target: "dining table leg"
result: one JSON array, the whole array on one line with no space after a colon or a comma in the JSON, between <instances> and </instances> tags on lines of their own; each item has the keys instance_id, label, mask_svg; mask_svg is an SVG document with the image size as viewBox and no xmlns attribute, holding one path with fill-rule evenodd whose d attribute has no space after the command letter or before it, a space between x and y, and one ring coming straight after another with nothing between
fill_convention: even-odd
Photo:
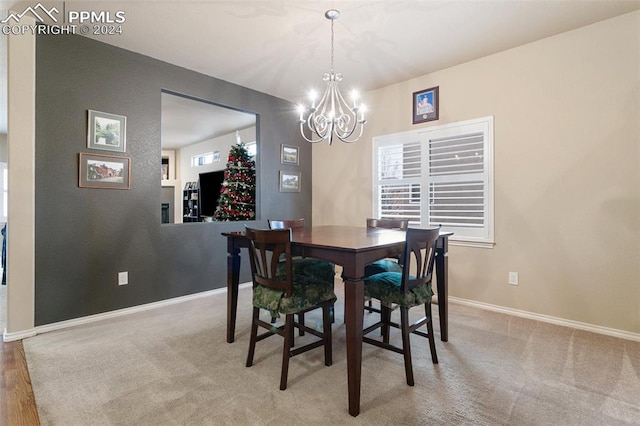
<instances>
[{"instance_id":1,"label":"dining table leg","mask_svg":"<svg viewBox=\"0 0 640 426\"><path fill-rule=\"evenodd\" d=\"M361 378L362 349L364 301L364 285L362 280L355 281L350 279L346 279L344 284L345 302L345 314L347 354L348 390L349 412L354 417L358 415L360 410Z\"/></svg>"},{"instance_id":2,"label":"dining table leg","mask_svg":"<svg viewBox=\"0 0 640 426\"><path fill-rule=\"evenodd\" d=\"M438 306L438 310L440 326L441 341L446 342L448 341L448 238L444 237L444 238L441 237L438 241L436 249L435 265L436 271L436 282Z\"/></svg>"},{"instance_id":3,"label":"dining table leg","mask_svg":"<svg viewBox=\"0 0 640 426\"><path fill-rule=\"evenodd\" d=\"M230 343L234 342L235 328L237 310L240 266L240 248L236 246L233 238L228 238L227 277L227 342Z\"/></svg>"}]
</instances>

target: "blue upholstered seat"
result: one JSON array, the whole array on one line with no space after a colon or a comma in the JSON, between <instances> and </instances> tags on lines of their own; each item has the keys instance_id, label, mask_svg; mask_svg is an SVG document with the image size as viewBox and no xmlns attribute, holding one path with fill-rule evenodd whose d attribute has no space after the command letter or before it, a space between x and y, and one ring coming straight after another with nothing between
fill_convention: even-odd
<instances>
[{"instance_id":1,"label":"blue upholstered seat","mask_svg":"<svg viewBox=\"0 0 640 426\"><path fill-rule=\"evenodd\" d=\"M434 293L432 292L431 282L416 287L404 294L401 289L402 277L402 272L381 272L365 278L364 285L365 297L374 298L379 300L386 305L395 304L406 307L410 307L419 305L429 303Z\"/></svg>"},{"instance_id":2,"label":"blue upholstered seat","mask_svg":"<svg viewBox=\"0 0 640 426\"><path fill-rule=\"evenodd\" d=\"M401 272L402 268L397 261L392 260L388 259L383 259L374 262L365 266L365 276L368 277L377 274L385 272Z\"/></svg>"}]
</instances>

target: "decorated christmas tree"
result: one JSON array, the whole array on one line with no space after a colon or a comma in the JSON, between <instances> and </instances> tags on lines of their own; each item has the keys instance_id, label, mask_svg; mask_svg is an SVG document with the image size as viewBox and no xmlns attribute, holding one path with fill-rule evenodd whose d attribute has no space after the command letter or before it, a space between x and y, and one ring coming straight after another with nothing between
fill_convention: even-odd
<instances>
[{"instance_id":1,"label":"decorated christmas tree","mask_svg":"<svg viewBox=\"0 0 640 426\"><path fill-rule=\"evenodd\" d=\"M232 147L229 155L224 175L224 179L214 217L215 221L229 221L252 220L255 218L255 189L256 183L255 162L249 154L243 143L239 143Z\"/></svg>"}]
</instances>

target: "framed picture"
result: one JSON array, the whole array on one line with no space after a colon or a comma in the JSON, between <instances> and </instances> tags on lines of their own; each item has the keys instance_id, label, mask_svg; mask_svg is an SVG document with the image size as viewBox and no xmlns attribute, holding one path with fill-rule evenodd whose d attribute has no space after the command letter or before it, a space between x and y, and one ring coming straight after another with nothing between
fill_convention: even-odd
<instances>
[{"instance_id":1,"label":"framed picture","mask_svg":"<svg viewBox=\"0 0 640 426\"><path fill-rule=\"evenodd\" d=\"M299 172L280 171L279 180L279 192L300 192L300 180L301 176Z\"/></svg>"},{"instance_id":2,"label":"framed picture","mask_svg":"<svg viewBox=\"0 0 640 426\"><path fill-rule=\"evenodd\" d=\"M130 183L130 158L116 156L85 153L79 153L79 187L113 189L129 189Z\"/></svg>"},{"instance_id":3,"label":"framed picture","mask_svg":"<svg viewBox=\"0 0 640 426\"><path fill-rule=\"evenodd\" d=\"M283 144L281 146L281 163L286 164L299 165L299 148L295 146L291 146Z\"/></svg>"},{"instance_id":4,"label":"framed picture","mask_svg":"<svg viewBox=\"0 0 640 426\"><path fill-rule=\"evenodd\" d=\"M213 154L213 162L220 162L221 160L220 155L220 151L214 151Z\"/></svg>"},{"instance_id":5,"label":"framed picture","mask_svg":"<svg viewBox=\"0 0 640 426\"><path fill-rule=\"evenodd\" d=\"M163 157L161 160L162 172L162 180L168 180L169 178L169 159Z\"/></svg>"},{"instance_id":6,"label":"framed picture","mask_svg":"<svg viewBox=\"0 0 640 426\"><path fill-rule=\"evenodd\" d=\"M439 116L439 85L422 91L414 92L412 97L413 105L413 124L423 123L429 121L438 120Z\"/></svg>"},{"instance_id":7,"label":"framed picture","mask_svg":"<svg viewBox=\"0 0 640 426\"><path fill-rule=\"evenodd\" d=\"M91 110L88 110L88 133L87 148L94 149L119 152L126 152L126 117L118 115Z\"/></svg>"}]
</instances>

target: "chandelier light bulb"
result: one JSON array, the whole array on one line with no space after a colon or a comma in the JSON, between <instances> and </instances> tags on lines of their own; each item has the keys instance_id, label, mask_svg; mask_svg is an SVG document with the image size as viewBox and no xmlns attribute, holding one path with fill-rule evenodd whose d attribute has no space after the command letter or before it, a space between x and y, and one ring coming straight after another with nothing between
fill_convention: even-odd
<instances>
[{"instance_id":1,"label":"chandelier light bulb","mask_svg":"<svg viewBox=\"0 0 640 426\"><path fill-rule=\"evenodd\" d=\"M297 110L299 114L299 121L301 124L304 123L304 114L306 110L306 108L304 105L300 104L297 106Z\"/></svg>"}]
</instances>

